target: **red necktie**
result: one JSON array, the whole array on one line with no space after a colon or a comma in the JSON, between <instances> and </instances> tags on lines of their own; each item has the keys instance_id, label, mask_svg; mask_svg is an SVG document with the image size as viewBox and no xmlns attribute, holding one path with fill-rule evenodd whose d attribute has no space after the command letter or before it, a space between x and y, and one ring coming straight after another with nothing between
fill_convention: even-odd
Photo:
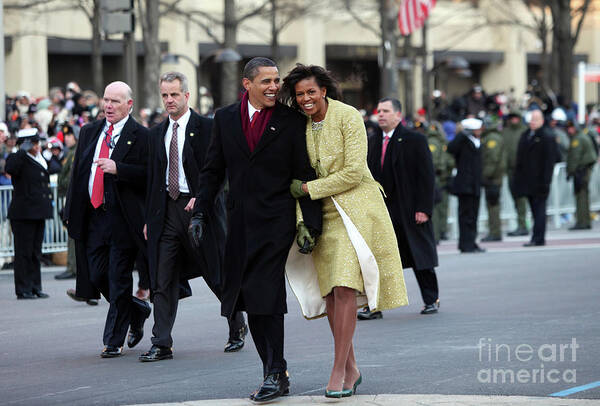
<instances>
[{"instance_id":1,"label":"red necktie","mask_svg":"<svg viewBox=\"0 0 600 406\"><path fill-rule=\"evenodd\" d=\"M103 180L104 182L104 173L102 169L97 165L96 172L94 178L92 190L91 203L94 208L98 208L103 202L104 188ZM104 140L103 140L98 158L109 158L109 146L111 142L112 135L113 129L113 124L110 124Z\"/></svg>"},{"instance_id":2,"label":"red necktie","mask_svg":"<svg viewBox=\"0 0 600 406\"><path fill-rule=\"evenodd\" d=\"M381 163L381 167L383 168L384 161L385 157L385 155L389 141L391 137L386 135L384 138L382 146Z\"/></svg>"},{"instance_id":3,"label":"red necktie","mask_svg":"<svg viewBox=\"0 0 600 406\"><path fill-rule=\"evenodd\" d=\"M251 129L254 125L254 124L256 121L257 116L259 112L257 111L255 111L252 116L250 122Z\"/></svg>"}]
</instances>

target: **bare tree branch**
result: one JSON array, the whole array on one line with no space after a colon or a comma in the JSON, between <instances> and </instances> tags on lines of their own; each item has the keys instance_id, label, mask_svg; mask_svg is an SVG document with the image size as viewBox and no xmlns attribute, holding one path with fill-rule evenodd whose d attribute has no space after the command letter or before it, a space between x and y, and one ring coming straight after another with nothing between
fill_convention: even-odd
<instances>
[{"instance_id":1,"label":"bare tree branch","mask_svg":"<svg viewBox=\"0 0 600 406\"><path fill-rule=\"evenodd\" d=\"M40 5L45 5L49 3L57 1L58 0L32 0L25 2L9 3L4 4L4 8L8 10L16 10L25 9L33 7Z\"/></svg>"},{"instance_id":2,"label":"bare tree branch","mask_svg":"<svg viewBox=\"0 0 600 406\"><path fill-rule=\"evenodd\" d=\"M247 19L255 16L261 13L264 8L269 4L269 0L265 0L262 4L244 14L238 18L237 17L237 22L239 23Z\"/></svg>"},{"instance_id":3,"label":"bare tree branch","mask_svg":"<svg viewBox=\"0 0 600 406\"><path fill-rule=\"evenodd\" d=\"M172 2L162 1L160 1L159 5L164 7L164 9L159 13L159 17L160 17L164 16L172 12L177 8L178 4L182 2L182 0L176 0Z\"/></svg>"},{"instance_id":4,"label":"bare tree branch","mask_svg":"<svg viewBox=\"0 0 600 406\"><path fill-rule=\"evenodd\" d=\"M582 28L585 17L591 0L585 0L579 11L579 19L577 23L575 33L574 32L572 39L573 43L573 47L575 45L577 41Z\"/></svg>"},{"instance_id":5,"label":"bare tree branch","mask_svg":"<svg viewBox=\"0 0 600 406\"><path fill-rule=\"evenodd\" d=\"M380 38L382 34L381 34L380 30L379 30L375 28L370 24L369 24L360 17L353 9L350 0L345 0L344 3L346 9L352 18L362 27L373 33L378 37Z\"/></svg>"}]
</instances>

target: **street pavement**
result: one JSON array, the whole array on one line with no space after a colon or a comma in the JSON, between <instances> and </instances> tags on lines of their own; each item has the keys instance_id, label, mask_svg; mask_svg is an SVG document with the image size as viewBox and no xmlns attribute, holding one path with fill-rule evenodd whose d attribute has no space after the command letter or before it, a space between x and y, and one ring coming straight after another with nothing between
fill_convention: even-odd
<instances>
[{"instance_id":1,"label":"street pavement","mask_svg":"<svg viewBox=\"0 0 600 406\"><path fill-rule=\"evenodd\" d=\"M334 402L322 397L332 364L333 345L326 319L304 321L292 293L288 291L289 312L286 318L286 354L291 380L291 395L277 403L284 405L325 404L424 405L600 405L600 331L598 301L600 281L600 225L593 231L572 232L556 231L549 233L547 247L522 248L526 238L507 238L501 243L482 244L489 250L483 254L457 254L455 240L440 245L439 277L441 308L437 315L419 315L422 303L413 271L405 270L410 306L385 312L382 320L358 321L354 347L364 380L354 397ZM11 272L0 271L0 405L140 405L144 404L227 405L248 405L247 395L260 385L261 365L250 337L241 353L223 354L228 324L219 315L219 303L200 278L193 281L194 296L181 301L174 329L174 360L140 364L136 358L150 347L152 320L146 323L144 340L134 349L127 349L124 356L116 359L100 359L102 330L108 305L103 299L96 307L73 301L64 294L66 289L74 286L74 280L57 281L52 277L63 268L45 268L42 285L51 298L28 301L16 301Z\"/></svg>"}]
</instances>

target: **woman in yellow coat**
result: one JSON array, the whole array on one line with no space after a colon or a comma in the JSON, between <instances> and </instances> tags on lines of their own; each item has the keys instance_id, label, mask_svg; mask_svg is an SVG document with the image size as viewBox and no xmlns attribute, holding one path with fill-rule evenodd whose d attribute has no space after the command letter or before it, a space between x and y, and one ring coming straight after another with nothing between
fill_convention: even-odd
<instances>
[{"instance_id":1,"label":"woman in yellow coat","mask_svg":"<svg viewBox=\"0 0 600 406\"><path fill-rule=\"evenodd\" d=\"M307 148L311 164L316 170L319 179L305 183L294 180L290 189L296 198L308 194L313 200L321 199L323 204L323 231L312 253L312 257L317 273L320 292L325 301L327 314L334 339L334 363L326 391L326 397L345 397L353 394L363 378L356 365L352 342L356 321L356 310L361 298L366 300L371 308L385 310L408 304L400 256L393 227L378 184L373 178L367 166L367 137L362 117L356 109L337 100L339 92L335 81L323 67L298 64L283 80L283 94L293 106L302 110L308 117L306 134Z\"/></svg>"}]
</instances>

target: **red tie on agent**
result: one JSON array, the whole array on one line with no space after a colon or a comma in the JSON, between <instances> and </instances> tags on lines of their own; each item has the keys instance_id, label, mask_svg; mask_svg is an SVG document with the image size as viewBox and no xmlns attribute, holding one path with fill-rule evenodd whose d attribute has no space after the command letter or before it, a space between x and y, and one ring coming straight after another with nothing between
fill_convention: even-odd
<instances>
[{"instance_id":1,"label":"red tie on agent","mask_svg":"<svg viewBox=\"0 0 600 406\"><path fill-rule=\"evenodd\" d=\"M103 202L104 188L104 173L102 169L98 166L97 166L92 188L91 203L94 208L98 208ZM98 158L109 158L109 146L111 142L112 135L113 129L113 124L110 125L106 133L105 139L103 140Z\"/></svg>"},{"instance_id":2,"label":"red tie on agent","mask_svg":"<svg viewBox=\"0 0 600 406\"><path fill-rule=\"evenodd\" d=\"M252 128L254 125L259 112L257 111L255 111L252 116L250 120L250 127Z\"/></svg>"},{"instance_id":3,"label":"red tie on agent","mask_svg":"<svg viewBox=\"0 0 600 406\"><path fill-rule=\"evenodd\" d=\"M386 151L389 141L391 137L386 135L384 138L382 146L381 162L381 166L383 169L384 160Z\"/></svg>"}]
</instances>

